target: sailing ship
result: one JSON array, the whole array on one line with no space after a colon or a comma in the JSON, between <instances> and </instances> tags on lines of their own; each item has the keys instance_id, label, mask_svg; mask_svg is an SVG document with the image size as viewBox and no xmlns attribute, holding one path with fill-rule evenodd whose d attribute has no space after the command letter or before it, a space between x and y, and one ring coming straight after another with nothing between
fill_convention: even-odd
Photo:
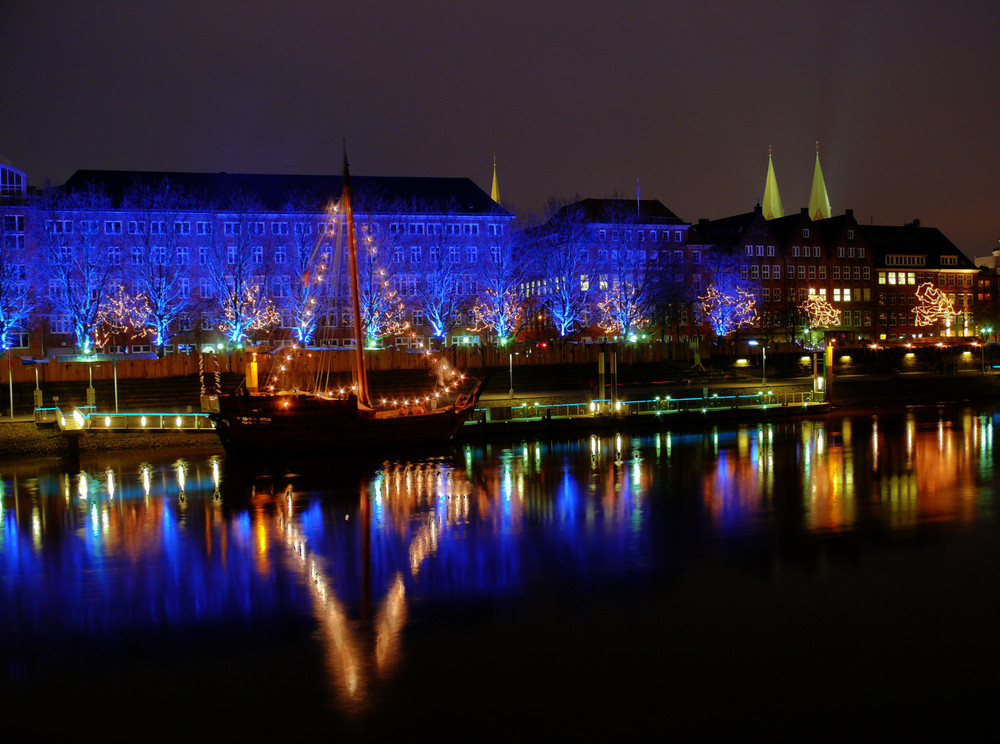
<instances>
[{"instance_id":1,"label":"sailing ship","mask_svg":"<svg viewBox=\"0 0 1000 744\"><path fill-rule=\"evenodd\" d=\"M309 393L297 390L263 392L251 391L242 383L235 392L209 397L206 407L227 454L242 456L263 456L275 454L320 454L351 450L439 443L449 441L471 416L478 402L485 380L477 381L469 392L458 396L450 403L435 408L437 397L427 396L402 407L378 409L372 404L365 364L358 281L357 243L354 226L348 161L345 148L343 193L340 201L346 212L345 225L348 241L350 282L356 338L354 361L356 385L347 393L338 397L327 393Z\"/></svg>"}]
</instances>

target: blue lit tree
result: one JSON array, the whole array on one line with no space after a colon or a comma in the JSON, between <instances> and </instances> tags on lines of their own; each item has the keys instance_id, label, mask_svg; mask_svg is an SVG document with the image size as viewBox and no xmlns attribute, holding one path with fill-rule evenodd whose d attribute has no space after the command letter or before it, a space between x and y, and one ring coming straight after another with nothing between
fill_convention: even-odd
<instances>
[{"instance_id":1,"label":"blue lit tree","mask_svg":"<svg viewBox=\"0 0 1000 744\"><path fill-rule=\"evenodd\" d=\"M540 281L536 287L539 303L545 308L560 338L567 338L580 331L588 316L596 293L598 268L596 255L592 249L592 229L585 221L582 210L569 207L549 208L552 215L545 226L529 231L538 261Z\"/></svg>"},{"instance_id":2,"label":"blue lit tree","mask_svg":"<svg viewBox=\"0 0 1000 744\"><path fill-rule=\"evenodd\" d=\"M13 341L13 333L25 331L35 309L35 296L31 289L24 262L24 217L20 215L5 215L0 226L0 352L5 352L10 349Z\"/></svg>"},{"instance_id":3,"label":"blue lit tree","mask_svg":"<svg viewBox=\"0 0 1000 744\"><path fill-rule=\"evenodd\" d=\"M46 310L51 314L53 333L72 333L78 351L85 354L93 351L95 331L106 299L116 290L119 265L113 258L120 249L119 236L103 231L99 220L93 218L94 214L106 213L112 207L109 199L100 191L87 189L66 193L56 189L47 189L36 199L35 204L39 218L35 226L35 244L39 253L35 265L37 273L36 286L47 290L44 300ZM88 216L80 220L80 214Z\"/></svg>"},{"instance_id":4,"label":"blue lit tree","mask_svg":"<svg viewBox=\"0 0 1000 744\"><path fill-rule=\"evenodd\" d=\"M408 298L412 308L423 316L433 338L442 343L449 332L461 323L463 309L468 307L470 284L467 273L471 266L463 264L461 246L451 245L457 252L450 249L448 243L455 241L442 234L444 225L458 224L459 214L440 216L441 221L428 224L424 235L416 247L417 255L411 258L410 272L415 278L413 291Z\"/></svg>"}]
</instances>

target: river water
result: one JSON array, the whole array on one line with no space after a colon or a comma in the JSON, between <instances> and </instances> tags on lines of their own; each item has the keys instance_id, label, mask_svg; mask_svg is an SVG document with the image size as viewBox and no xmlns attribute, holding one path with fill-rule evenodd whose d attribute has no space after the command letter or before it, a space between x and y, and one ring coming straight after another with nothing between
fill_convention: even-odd
<instances>
[{"instance_id":1,"label":"river water","mask_svg":"<svg viewBox=\"0 0 1000 744\"><path fill-rule=\"evenodd\" d=\"M288 463L236 463L215 450L92 455L72 464L52 459L0 461L0 647L3 720L23 719L45 731L233 737L248 734L375 738L391 733L442 741L503 734L531 740L572 735L696 739L754 732L785 740L917 735L978 737L995 703L1000 555L993 418L984 409L929 409L720 427L702 432L623 432L568 440L471 443L379 462L358 457Z\"/></svg>"}]
</instances>

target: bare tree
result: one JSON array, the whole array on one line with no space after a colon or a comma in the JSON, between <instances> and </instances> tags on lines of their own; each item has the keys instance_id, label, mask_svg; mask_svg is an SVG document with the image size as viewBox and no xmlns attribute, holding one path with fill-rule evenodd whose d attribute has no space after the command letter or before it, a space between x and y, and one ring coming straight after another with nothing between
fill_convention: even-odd
<instances>
[{"instance_id":1,"label":"bare tree","mask_svg":"<svg viewBox=\"0 0 1000 744\"><path fill-rule=\"evenodd\" d=\"M35 202L39 219L35 229L36 244L40 254L36 263L38 286L47 288L45 304L52 317L52 332L72 333L79 352L88 353L94 349L94 334L105 300L116 288L117 264L108 258L119 244L119 236L106 232L96 216L111 209L110 201L102 191L87 189L66 193L54 188L43 192Z\"/></svg>"}]
</instances>

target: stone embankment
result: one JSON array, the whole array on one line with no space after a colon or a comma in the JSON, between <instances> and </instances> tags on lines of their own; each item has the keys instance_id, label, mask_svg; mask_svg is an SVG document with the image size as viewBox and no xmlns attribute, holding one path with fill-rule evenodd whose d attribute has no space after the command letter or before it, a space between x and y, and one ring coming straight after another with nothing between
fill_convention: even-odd
<instances>
[{"instance_id":1,"label":"stone embankment","mask_svg":"<svg viewBox=\"0 0 1000 744\"><path fill-rule=\"evenodd\" d=\"M80 452L95 451L148 449L184 447L212 447L221 450L221 446L213 431L203 432L150 431L129 433L84 433L78 438ZM19 456L27 455L62 456L72 454L72 444L57 428L37 426L33 421L0 422L0 458L10 455Z\"/></svg>"}]
</instances>

